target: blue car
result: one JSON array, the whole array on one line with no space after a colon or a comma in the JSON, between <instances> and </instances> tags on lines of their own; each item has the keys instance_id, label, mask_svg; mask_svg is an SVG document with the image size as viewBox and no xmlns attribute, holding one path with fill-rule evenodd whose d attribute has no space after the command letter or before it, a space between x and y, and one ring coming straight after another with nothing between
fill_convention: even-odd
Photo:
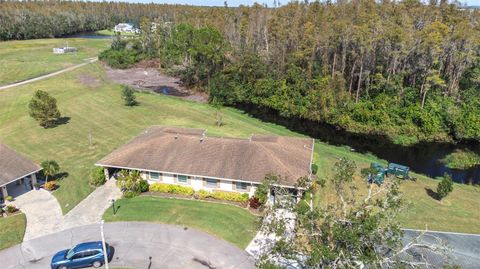
<instances>
[{"instance_id":1,"label":"blue car","mask_svg":"<svg viewBox=\"0 0 480 269\"><path fill-rule=\"evenodd\" d=\"M93 266L93 267L97 268L102 266L104 262L104 253L102 244L101 240L96 242L91 242L83 243L79 244L73 248L60 251L53 256L51 263L51 269L66 269L81 268ZM106 244L107 256L109 262L112 259L114 251L112 247Z\"/></svg>"}]
</instances>

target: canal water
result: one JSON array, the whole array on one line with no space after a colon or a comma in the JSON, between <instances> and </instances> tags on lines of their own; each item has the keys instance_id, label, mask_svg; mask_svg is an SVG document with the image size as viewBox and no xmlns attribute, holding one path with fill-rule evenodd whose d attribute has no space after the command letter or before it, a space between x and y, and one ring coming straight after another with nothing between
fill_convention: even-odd
<instances>
[{"instance_id":1,"label":"canal water","mask_svg":"<svg viewBox=\"0 0 480 269\"><path fill-rule=\"evenodd\" d=\"M464 170L450 169L443 164L440 160L457 149L463 149L467 148L476 152L480 152L480 144L460 144L429 142L420 143L410 146L405 146L394 144L387 137L379 135L369 135L352 133L330 125L301 119L293 119L281 117L273 111L252 106L253 105L242 105L238 107L255 117L265 121L280 124L294 131L299 132L332 145L341 146L348 146L354 151L362 153L371 153L379 158L403 165L409 166L412 171L429 176L433 178L442 176L446 173L450 174L455 182L469 184L480 184L480 166Z\"/></svg>"}]
</instances>

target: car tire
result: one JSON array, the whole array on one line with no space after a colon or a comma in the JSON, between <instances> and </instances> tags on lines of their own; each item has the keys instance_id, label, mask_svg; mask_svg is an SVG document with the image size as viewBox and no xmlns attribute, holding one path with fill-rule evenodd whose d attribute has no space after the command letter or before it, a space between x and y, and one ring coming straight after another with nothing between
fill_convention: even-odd
<instances>
[{"instance_id":1,"label":"car tire","mask_svg":"<svg viewBox=\"0 0 480 269\"><path fill-rule=\"evenodd\" d=\"M96 268L98 268L102 266L102 263L100 261L96 261L93 263L93 267Z\"/></svg>"},{"instance_id":2,"label":"car tire","mask_svg":"<svg viewBox=\"0 0 480 269\"><path fill-rule=\"evenodd\" d=\"M61 266L56 269L69 269L65 266Z\"/></svg>"}]
</instances>

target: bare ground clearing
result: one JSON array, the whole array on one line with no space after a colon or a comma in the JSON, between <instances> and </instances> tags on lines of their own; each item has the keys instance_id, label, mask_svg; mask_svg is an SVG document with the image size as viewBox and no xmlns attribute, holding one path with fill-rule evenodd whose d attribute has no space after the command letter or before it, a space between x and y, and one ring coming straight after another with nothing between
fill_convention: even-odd
<instances>
[{"instance_id":1,"label":"bare ground clearing","mask_svg":"<svg viewBox=\"0 0 480 269\"><path fill-rule=\"evenodd\" d=\"M208 96L204 93L195 92L183 86L180 79L163 74L155 68L149 67L135 67L127 69L113 69L107 66L105 66L107 77L111 80L117 83L130 86L140 90L147 90L155 93L173 96L202 103L206 103L208 100Z\"/></svg>"}]
</instances>

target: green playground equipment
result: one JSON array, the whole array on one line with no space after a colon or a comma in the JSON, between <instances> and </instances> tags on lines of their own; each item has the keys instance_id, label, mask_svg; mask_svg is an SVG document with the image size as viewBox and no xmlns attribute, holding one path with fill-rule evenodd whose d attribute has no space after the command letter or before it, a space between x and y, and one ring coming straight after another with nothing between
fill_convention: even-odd
<instances>
[{"instance_id":1,"label":"green playground equipment","mask_svg":"<svg viewBox=\"0 0 480 269\"><path fill-rule=\"evenodd\" d=\"M385 177L385 175L394 175L399 178L408 179L409 167L393 163L389 163L387 168L384 168L381 164L377 163L371 163L370 167L374 172L375 170L375 174L369 174L368 177L368 182L370 183L374 183L378 185L379 185L383 184Z\"/></svg>"}]
</instances>

